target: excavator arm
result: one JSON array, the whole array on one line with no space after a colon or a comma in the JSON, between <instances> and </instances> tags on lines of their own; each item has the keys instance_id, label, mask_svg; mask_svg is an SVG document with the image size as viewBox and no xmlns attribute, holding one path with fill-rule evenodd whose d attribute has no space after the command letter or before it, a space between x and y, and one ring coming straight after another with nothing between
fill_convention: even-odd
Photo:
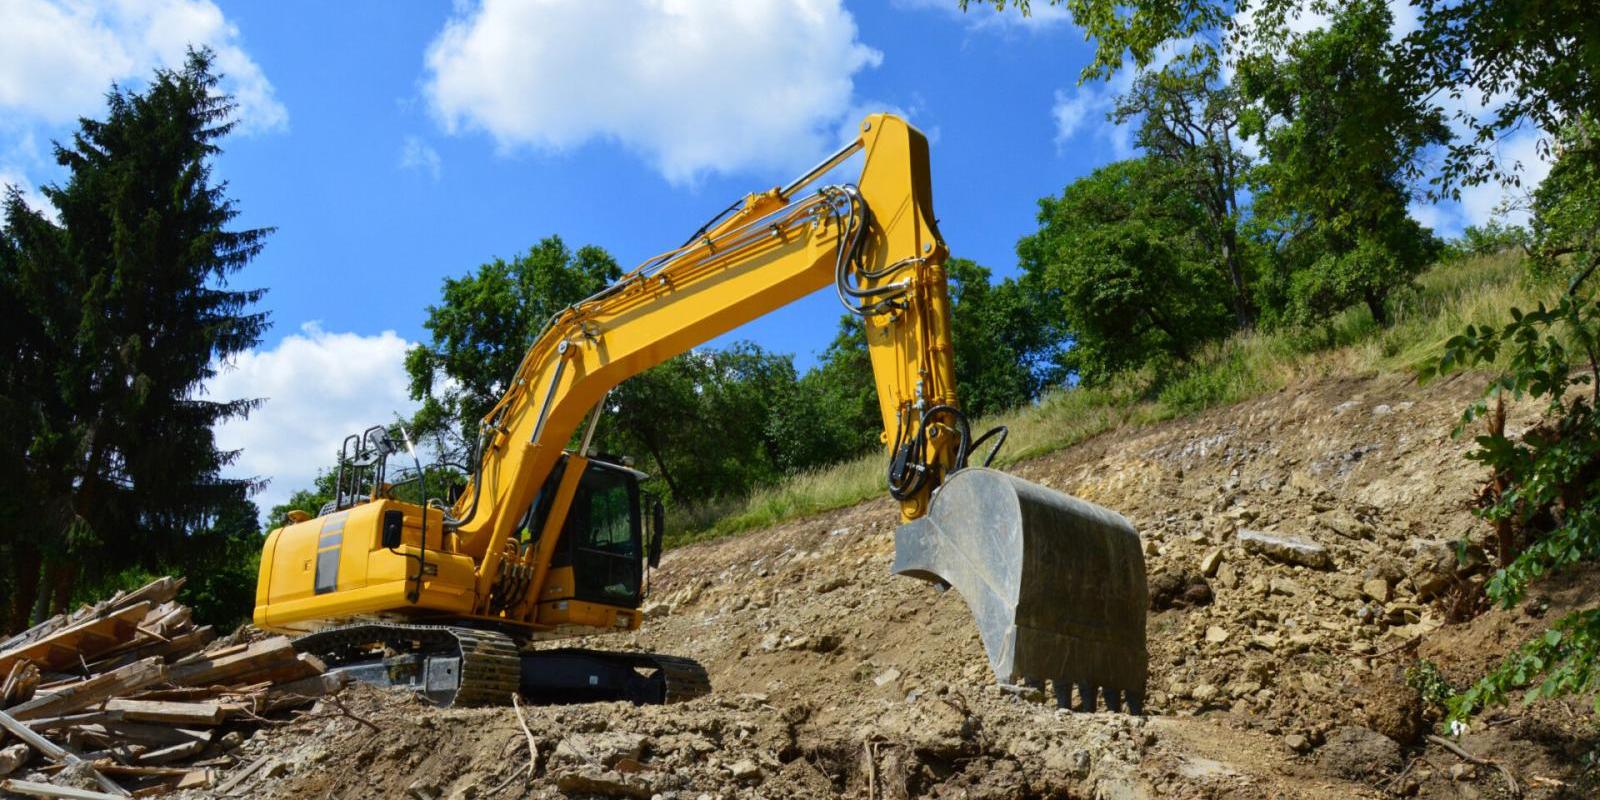
<instances>
[{"instance_id":1,"label":"excavator arm","mask_svg":"<svg viewBox=\"0 0 1600 800\"><path fill-rule=\"evenodd\" d=\"M829 285L865 328L888 454L887 487L901 507L895 571L957 588L972 608L999 680L1041 679L1121 689L1136 701L1144 687L1144 574L1137 536L1120 516L1001 473L966 466L973 440L956 393L944 245L932 209L927 140L897 116L877 114L862 122L856 139L791 184L748 196L679 247L649 260L601 292L559 312L536 338L499 401L481 421L470 486L452 503L416 507L387 500L363 514L384 516L389 535L373 539L371 552L394 557L377 563L369 553L360 583L346 590L345 548L320 527L318 558L339 559L326 600L289 592L276 601L270 585L295 586L292 578L268 577L272 540L258 593L257 624L285 626L297 621L421 610L547 632L575 625L638 627L638 613L568 602L553 569L560 537L549 532L520 540L539 508L542 532L561 529L588 470L587 443L607 393L626 379ZM857 183L817 185L819 179L858 152L865 156ZM960 508L941 509L935 495L952 477L963 479ZM590 430L576 450L567 449L588 417ZM979 506L993 519L967 518Z\"/></svg>"},{"instance_id":2,"label":"excavator arm","mask_svg":"<svg viewBox=\"0 0 1600 800\"><path fill-rule=\"evenodd\" d=\"M477 479L450 511L463 551L483 558L479 591L486 596L503 545L584 420L617 384L711 339L832 284L865 326L887 439L901 432L902 450L921 433L923 412L934 407L949 411L931 416L926 453L908 456L900 502L904 521L925 515L930 494L958 455L954 427L937 420L957 415L944 261L947 253L931 213L926 138L897 117L876 114L862 123L860 137L791 185L748 196L734 213L693 237L685 246L653 259L594 296L565 309L552 320L524 358L505 395L480 424L482 448ZM813 180L857 151L865 151L865 167L858 186L827 186L801 195Z\"/></svg>"}]
</instances>

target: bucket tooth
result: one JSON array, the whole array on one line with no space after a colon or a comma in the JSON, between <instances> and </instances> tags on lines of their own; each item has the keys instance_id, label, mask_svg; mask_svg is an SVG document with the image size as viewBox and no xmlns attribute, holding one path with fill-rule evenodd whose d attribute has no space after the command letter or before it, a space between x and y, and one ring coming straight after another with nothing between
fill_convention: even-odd
<instances>
[{"instance_id":1,"label":"bucket tooth","mask_svg":"<svg viewBox=\"0 0 1600 800\"><path fill-rule=\"evenodd\" d=\"M1141 705L1147 682L1146 611L1148 600L1144 562L1139 537L1129 522L1115 512L996 470L972 467L951 474L937 493L926 516L898 527L893 572L956 588L966 602L976 622L997 682L1010 685L1025 677L1047 676L1055 682L1058 701L1064 705L1074 683L1079 687L1079 706L1093 710L1100 689L1114 710L1126 697L1130 710Z\"/></svg>"}]
</instances>

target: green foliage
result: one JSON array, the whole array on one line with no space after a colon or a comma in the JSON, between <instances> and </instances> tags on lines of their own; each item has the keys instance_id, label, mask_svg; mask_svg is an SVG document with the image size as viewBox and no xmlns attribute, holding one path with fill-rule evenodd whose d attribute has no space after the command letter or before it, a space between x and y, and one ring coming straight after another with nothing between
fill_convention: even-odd
<instances>
[{"instance_id":1,"label":"green foliage","mask_svg":"<svg viewBox=\"0 0 1600 800\"><path fill-rule=\"evenodd\" d=\"M1469 457L1489 468L1498 489L1478 512L1500 530L1502 564L1486 588L1490 598L1505 608L1520 602L1533 580L1600 557L1600 421L1596 409L1600 391L1600 306L1576 285L1550 308L1542 303L1533 311L1510 310L1510 321L1500 325L1471 325L1447 343L1442 355L1425 370L1425 376L1468 367L1503 364L1484 397L1465 410L1462 426L1487 417L1491 424ZM1452 718L1467 718L1489 705L1504 703L1512 692L1532 686L1526 701L1600 689L1593 663L1600 654L1600 609L1570 613L1448 704ZM1504 400L1525 397L1543 401L1545 421L1516 440L1505 434Z\"/></svg>"},{"instance_id":2,"label":"green foliage","mask_svg":"<svg viewBox=\"0 0 1600 800\"><path fill-rule=\"evenodd\" d=\"M1140 75L1127 95L1119 99L1112 119L1120 123L1139 121L1135 141L1148 159L1161 165L1158 172L1162 191L1188 196L1203 212L1206 224L1200 229L1202 246L1211 256L1231 291L1228 301L1240 329L1253 325L1257 313L1250 287L1253 279L1240 234L1242 215L1239 199L1241 184L1251 168L1251 160L1235 147L1243 105L1234 86L1220 83L1215 67L1186 67L1180 64Z\"/></svg>"},{"instance_id":3,"label":"green foliage","mask_svg":"<svg viewBox=\"0 0 1600 800\"><path fill-rule=\"evenodd\" d=\"M1402 69L1388 39L1393 16L1382 0L1363 0L1344 6L1325 30L1310 32L1290 45L1283 57L1257 53L1241 61L1238 78L1242 92L1253 104L1241 123L1246 134L1260 138L1267 159L1253 173L1258 224L1269 233L1277 297L1264 298L1293 320L1324 320L1352 303L1365 303L1376 322L1388 324L1384 301L1392 290L1406 285L1438 255L1433 236L1409 217L1407 180L1419 176L1422 150L1450 138L1442 114L1428 104L1424 88Z\"/></svg>"},{"instance_id":4,"label":"green foliage","mask_svg":"<svg viewBox=\"0 0 1600 800\"><path fill-rule=\"evenodd\" d=\"M1491 220L1482 226L1470 225L1463 230L1462 235L1446 243L1441 254L1442 260L1453 261L1471 257L1488 256L1508 250L1524 250L1532 243L1529 230L1521 226L1505 224L1497 220Z\"/></svg>"},{"instance_id":5,"label":"green foliage","mask_svg":"<svg viewBox=\"0 0 1600 800\"><path fill-rule=\"evenodd\" d=\"M1600 15L1593 14L1593 0L1552 0L1533 4L1518 0L1419 0L1415 5L1419 24L1390 48L1396 53L1397 71L1410 77L1426 97L1494 98L1494 106L1482 119L1463 109L1454 118L1468 133L1448 143L1433 190L1435 196L1456 196L1460 188L1495 179L1518 181L1502 158L1499 141L1519 129L1558 131L1600 107L1600 84L1593 77L1600 69ZM1051 5L1063 5L1095 45L1095 58L1082 73L1082 79L1108 78L1130 61L1139 69L1154 63L1164 54L1176 54L1181 63L1212 67L1250 54L1279 51L1297 39L1295 20L1310 12L1327 15L1349 7L1331 0L1253 0L1247 4L1228 0L1048 0ZM1030 0L986 0L983 4L1029 12ZM965 10L972 0L955 0Z\"/></svg>"},{"instance_id":6,"label":"green foliage","mask_svg":"<svg viewBox=\"0 0 1600 800\"><path fill-rule=\"evenodd\" d=\"M1039 231L1020 240L1017 249L1021 265L1030 282L1043 292L1073 343L1060 362L1088 386L1106 382L1116 373L1164 358L1184 360L1203 342L1225 334L1229 326L1228 291L1197 232L1207 229L1205 214L1188 192L1176 190L1165 165L1147 158L1106 165L1067 187L1061 197L1040 200Z\"/></svg>"},{"instance_id":7,"label":"green foliage","mask_svg":"<svg viewBox=\"0 0 1600 800\"><path fill-rule=\"evenodd\" d=\"M1532 207L1531 266L1535 274L1570 279L1587 274L1596 267L1600 230L1600 124L1591 116L1584 116L1568 125L1561 131L1558 142L1558 157L1545 180L1534 193Z\"/></svg>"},{"instance_id":8,"label":"green foliage","mask_svg":"<svg viewBox=\"0 0 1600 800\"><path fill-rule=\"evenodd\" d=\"M1012 432L997 462L1002 466L1052 453L1118 427L1143 425L1252 398L1279 389L1306 374L1322 373L1331 362L1349 370L1411 373L1420 362L1436 355L1447 337L1465 323L1497 319L1507 305L1531 301L1536 290L1521 279L1525 271L1520 260L1502 255L1440 266L1420 277L1417 291L1392 296L1388 303L1394 324L1384 329L1373 324L1365 308L1352 308L1335 317L1322 335L1310 336L1296 328L1252 329L1200 347L1188 364L1124 371L1097 385L1049 389L1032 404L974 421L975 430L1004 423ZM829 467L797 473L742 497L729 497L701 507L673 509L669 522L669 541L680 544L765 528L796 517L846 507L883 495L882 456L873 452Z\"/></svg>"},{"instance_id":9,"label":"green foliage","mask_svg":"<svg viewBox=\"0 0 1600 800\"><path fill-rule=\"evenodd\" d=\"M218 472L237 455L216 449L211 427L247 413L255 401L204 398L201 387L231 355L253 346L266 326L265 315L249 311L261 291L227 289L229 279L261 250L268 229L230 230L239 211L210 173L218 142L231 128L232 101L219 93L209 51L192 52L181 70L158 70L144 93L112 88L104 120L83 119L70 144L57 144L54 157L68 172L65 184L43 189L60 220L57 224L24 204L16 191L7 192L0 244L0 294L7 323L0 331L4 398L0 403L0 472L16 496L0 506L10 536L11 628L26 624L27 602L39 595L38 611L63 610L79 580L92 582L133 566L150 569L182 559L218 515L244 501L250 482L221 479Z\"/></svg>"},{"instance_id":10,"label":"green foliage","mask_svg":"<svg viewBox=\"0 0 1600 800\"><path fill-rule=\"evenodd\" d=\"M1451 697L1457 693L1457 689L1446 679L1436 664L1428 659L1420 659L1406 668L1404 675L1407 685L1418 693L1423 700L1434 707L1444 708Z\"/></svg>"},{"instance_id":11,"label":"green foliage","mask_svg":"<svg viewBox=\"0 0 1600 800\"><path fill-rule=\"evenodd\" d=\"M1220 54L1210 33L1230 26L1235 4L1218 0L1049 0L1050 5L1063 5L1069 10L1075 23L1095 43L1095 57L1082 73L1082 79L1109 78L1130 59L1137 68L1147 67L1175 45L1180 48L1177 54L1183 61L1196 64L1214 63ZM979 0L979 5L989 5L1001 12L1012 6L1025 16L1033 9L1030 0ZM974 0L957 0L963 10L968 10Z\"/></svg>"},{"instance_id":12,"label":"green foliage","mask_svg":"<svg viewBox=\"0 0 1600 800\"><path fill-rule=\"evenodd\" d=\"M950 283L953 348L959 398L964 410L973 417L995 414L1024 405L1036 399L1047 387L1061 383L1064 377L1058 365L1064 350L1061 345L1064 334L1055 323L1047 294L1028 276L992 284L990 270L968 259L952 258L946 265ZM875 432L881 425L873 393L873 413L867 428Z\"/></svg>"},{"instance_id":13,"label":"green foliage","mask_svg":"<svg viewBox=\"0 0 1600 800\"><path fill-rule=\"evenodd\" d=\"M407 352L406 367L412 396L423 403L411 426L418 438L431 438L453 457L462 457L475 439L478 422L504 393L504 386L545 324L564 308L595 293L622 274L615 260L601 248L588 245L573 253L558 236L550 236L510 261L497 259L460 278L447 278L443 283L440 304L428 306L425 326L432 340Z\"/></svg>"}]
</instances>

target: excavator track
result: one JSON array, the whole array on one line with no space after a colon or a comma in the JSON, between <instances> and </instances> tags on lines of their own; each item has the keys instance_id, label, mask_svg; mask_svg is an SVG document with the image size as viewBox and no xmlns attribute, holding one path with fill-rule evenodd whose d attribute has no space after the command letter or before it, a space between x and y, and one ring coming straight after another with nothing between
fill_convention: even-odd
<instances>
[{"instance_id":1,"label":"excavator track","mask_svg":"<svg viewBox=\"0 0 1600 800\"><path fill-rule=\"evenodd\" d=\"M450 626L362 623L323 630L295 638L293 645L298 651L322 657L332 669L351 668L382 675L388 685L410 685L441 706L499 705L509 703L511 695L519 691L522 671L521 657L515 640L498 632ZM421 663L395 663L395 659L384 659L380 665L371 663L370 649L377 645L415 656ZM372 681L368 674L356 674L357 679ZM456 665L449 664L451 658L460 659ZM409 680L396 680L403 675Z\"/></svg>"},{"instance_id":2,"label":"excavator track","mask_svg":"<svg viewBox=\"0 0 1600 800\"><path fill-rule=\"evenodd\" d=\"M524 658L536 665L552 658L584 659L591 663L604 663L635 669L655 670L657 679L663 684L659 699L652 698L652 702L669 703L683 702L709 693L711 689L709 676L703 666L691 659L652 653L640 653L572 648L555 648L526 654Z\"/></svg>"}]
</instances>

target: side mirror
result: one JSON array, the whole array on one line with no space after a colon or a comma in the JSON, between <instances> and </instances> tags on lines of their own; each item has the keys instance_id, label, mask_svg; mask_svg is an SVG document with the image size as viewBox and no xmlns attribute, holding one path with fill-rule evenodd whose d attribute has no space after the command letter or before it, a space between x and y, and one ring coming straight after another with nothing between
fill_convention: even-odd
<instances>
[{"instance_id":1,"label":"side mirror","mask_svg":"<svg viewBox=\"0 0 1600 800\"><path fill-rule=\"evenodd\" d=\"M658 567L661 559L665 524L665 515L663 503L658 499L653 499L651 510L651 535L648 547L648 563L651 568Z\"/></svg>"},{"instance_id":2,"label":"side mirror","mask_svg":"<svg viewBox=\"0 0 1600 800\"><path fill-rule=\"evenodd\" d=\"M399 510L387 510L382 515L381 546L392 550L399 547L402 542L404 519L404 513Z\"/></svg>"}]
</instances>

